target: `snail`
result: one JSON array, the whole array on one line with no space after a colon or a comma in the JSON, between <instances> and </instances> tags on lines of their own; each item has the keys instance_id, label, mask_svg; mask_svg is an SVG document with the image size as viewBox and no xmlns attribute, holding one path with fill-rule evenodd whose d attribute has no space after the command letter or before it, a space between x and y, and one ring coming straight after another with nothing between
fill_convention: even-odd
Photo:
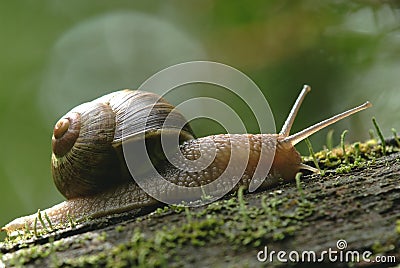
<instances>
[{"instance_id":1,"label":"snail","mask_svg":"<svg viewBox=\"0 0 400 268\"><path fill-rule=\"evenodd\" d=\"M54 224L67 222L71 216L76 219L101 217L138 208L160 204L158 200L149 195L133 179L125 160L122 148L124 144L139 142L144 140L152 164L161 175L172 183L189 187L205 185L217 179L223 172L230 160L230 150L235 141L239 145L246 143L250 150L245 152L247 163L244 171L232 191L240 185L248 187L253 176L260 157L261 148L266 148L266 152L273 160L267 176L261 178L261 188L275 186L280 180L287 181L293 180L298 170L305 169L315 172L319 170L301 163L301 158L294 145L316 132L350 115L372 106L368 101L361 105L318 123L295 134L288 135L303 100L311 88L305 84L279 134L225 134L213 135L196 139L185 119L172 105L156 94L137 90L123 90L114 92L75 107L58 121L54 128L52 140L52 172L55 185L68 200L43 211ZM172 165L160 147L160 135L171 135L178 136L180 145L175 150L186 158L195 160L202 154L207 154L210 144L215 146L215 156L207 167L193 170L189 169L183 170ZM11 221L1 229L9 234L15 231L33 228L37 213ZM153 180L150 186L165 196L173 197L176 193L172 189L160 187ZM134 174L146 176L147 168ZM35 225L40 228L41 224L36 221ZM140 161L140 155L134 159ZM243 154L240 150L235 154Z\"/></svg>"}]
</instances>

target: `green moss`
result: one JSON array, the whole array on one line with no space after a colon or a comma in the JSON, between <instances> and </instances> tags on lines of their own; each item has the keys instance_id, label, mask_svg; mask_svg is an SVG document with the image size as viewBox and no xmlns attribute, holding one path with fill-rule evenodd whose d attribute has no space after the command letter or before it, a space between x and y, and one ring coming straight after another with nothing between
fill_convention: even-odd
<instances>
[{"instance_id":1,"label":"green moss","mask_svg":"<svg viewBox=\"0 0 400 268\"><path fill-rule=\"evenodd\" d=\"M125 227L121 225L119 225L115 227L115 231L120 233L124 231L125 229Z\"/></svg>"},{"instance_id":2,"label":"green moss","mask_svg":"<svg viewBox=\"0 0 400 268\"><path fill-rule=\"evenodd\" d=\"M165 207L160 208L162 207L156 209L153 213L156 214L161 215L169 211L170 209L170 207L168 206L163 206Z\"/></svg>"},{"instance_id":3,"label":"green moss","mask_svg":"<svg viewBox=\"0 0 400 268\"><path fill-rule=\"evenodd\" d=\"M33 247L22 251L18 253L16 258L11 259L11 260L9 264L13 266L17 266L22 265L36 259L41 258L47 257L50 253L50 251L48 250L43 250L39 247Z\"/></svg>"},{"instance_id":4,"label":"green moss","mask_svg":"<svg viewBox=\"0 0 400 268\"><path fill-rule=\"evenodd\" d=\"M316 158L314 151L312 147L311 143L307 137L305 140L305 142L308 148L314 164L317 169L318 169L320 174L322 175L320 176L324 176L324 171L322 170L321 169Z\"/></svg>"},{"instance_id":5,"label":"green moss","mask_svg":"<svg viewBox=\"0 0 400 268\"><path fill-rule=\"evenodd\" d=\"M27 227L22 231L16 231L6 237L3 242L0 242L0 246L3 248L10 248L16 244L20 244L20 247L24 247L24 244L36 239L51 235L61 230L65 230L74 228L76 227L71 227L70 222L63 224L52 225L48 228L36 228L30 229ZM46 221L49 221L47 216L45 216ZM37 220L43 222L43 217L42 219ZM76 226L77 222L73 225Z\"/></svg>"},{"instance_id":6,"label":"green moss","mask_svg":"<svg viewBox=\"0 0 400 268\"><path fill-rule=\"evenodd\" d=\"M372 250L374 254L381 254L393 251L394 248L395 250L395 246L391 243L388 243L384 245L378 241L374 243L372 247Z\"/></svg>"},{"instance_id":7,"label":"green moss","mask_svg":"<svg viewBox=\"0 0 400 268\"><path fill-rule=\"evenodd\" d=\"M383 156L383 151L382 146L375 138L362 143L358 142L348 145L343 142L340 147L334 148L331 150L325 149L314 154L314 155L321 169L325 169L333 170L337 173L346 173L356 168L361 168L366 167L373 163L376 158ZM385 154L389 154L399 152L400 150L398 146L386 144ZM303 162L311 166L315 166L313 156L303 157Z\"/></svg>"},{"instance_id":8,"label":"green moss","mask_svg":"<svg viewBox=\"0 0 400 268\"><path fill-rule=\"evenodd\" d=\"M34 262L35 260L44 258L48 256L53 252L54 252L55 248L53 243L49 243L48 245L42 246L38 245L29 247L24 249L21 249L14 254L13 258L7 260L7 264L11 266L15 266L20 267L26 264ZM6 255L2 256L3 261L4 259Z\"/></svg>"}]
</instances>

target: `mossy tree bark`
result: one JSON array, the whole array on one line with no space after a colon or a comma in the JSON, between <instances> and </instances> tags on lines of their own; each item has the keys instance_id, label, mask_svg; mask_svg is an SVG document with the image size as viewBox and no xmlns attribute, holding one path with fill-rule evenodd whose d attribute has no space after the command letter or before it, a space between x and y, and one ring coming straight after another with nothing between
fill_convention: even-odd
<instances>
[{"instance_id":1,"label":"mossy tree bark","mask_svg":"<svg viewBox=\"0 0 400 268\"><path fill-rule=\"evenodd\" d=\"M333 250L338 252L337 259L340 252L356 251L360 253L360 262L355 261L352 265L372 267L393 266L393 255L397 264L400 260L400 152L377 159L373 164L343 174L331 173L323 177L316 175L302 177L301 183L290 183L260 192L230 197L204 207L187 209L179 207L161 209L149 214L149 210L122 214L86 223L70 229L47 234L23 243L3 244L1 248L3 262L8 265L16 265L20 264L41 267L69 265L74 266L129 266L133 265L156 266L230 266L287 265L279 261L275 253L273 264L268 261L261 263L256 257L265 258L263 250L267 247L268 252L283 250L287 253L283 258L293 265L300 266L305 264L291 262L288 255L290 251L315 251L318 257L324 251ZM351 264L338 260L331 262L326 254L323 263L333 267L345 267ZM372 262L379 255L391 258L387 263ZM338 249L337 240L344 240L347 244L343 250ZM362 252L372 251L372 255L366 255L371 261L362 260ZM306 263L307 268L312 265L317 263Z\"/></svg>"}]
</instances>

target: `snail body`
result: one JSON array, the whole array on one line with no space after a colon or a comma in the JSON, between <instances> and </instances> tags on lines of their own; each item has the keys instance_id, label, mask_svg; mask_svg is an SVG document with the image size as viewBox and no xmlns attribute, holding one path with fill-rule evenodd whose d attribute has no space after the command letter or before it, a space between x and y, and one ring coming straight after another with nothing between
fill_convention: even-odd
<instances>
[{"instance_id":1,"label":"snail body","mask_svg":"<svg viewBox=\"0 0 400 268\"><path fill-rule=\"evenodd\" d=\"M53 179L58 190L65 196L67 200L44 211L54 224L66 222L70 216L76 219L99 217L143 207L156 205L160 202L146 192L132 179L132 175L125 161L123 149L124 144L134 145L144 141L152 164L163 177L174 185L189 187L201 187L215 181L218 189L227 187L233 191L242 185L248 188L252 179L258 179L262 188L274 186L281 180L290 181L300 169L307 169L317 173L316 169L301 163L301 158L294 145L321 129L352 114L371 106L369 102L323 121L293 135L289 135L290 130L304 97L310 90L310 86L304 86L279 134L220 134L195 139L193 132L183 116L169 103L155 94L141 91L123 90L108 94L93 101L75 107L56 123L52 139L52 167ZM140 169L134 173L146 179L153 193L173 201L188 200L189 196L181 196L174 187L167 187L148 173L149 166L139 164L143 155L138 155L135 159ZM33 227L37 213L25 217L17 218L1 229L8 233ZM219 183L218 179L230 165L234 166L245 159L245 167L239 178L226 187L226 181ZM167 153L173 157L168 159L160 145L162 135L178 138L179 145ZM179 154L188 160L207 159L211 161L202 168L198 168L199 163L179 168L172 164L175 160L179 161ZM260 178L255 178L259 164L263 165L262 151L266 154L270 167L268 174ZM250 150L241 150L242 145Z\"/></svg>"}]
</instances>

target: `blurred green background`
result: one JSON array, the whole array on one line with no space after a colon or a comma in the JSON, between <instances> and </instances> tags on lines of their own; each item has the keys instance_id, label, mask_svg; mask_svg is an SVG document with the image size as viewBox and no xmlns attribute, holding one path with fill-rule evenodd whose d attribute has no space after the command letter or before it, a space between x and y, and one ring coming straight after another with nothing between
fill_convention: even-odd
<instances>
[{"instance_id":1,"label":"blurred green background","mask_svg":"<svg viewBox=\"0 0 400 268\"><path fill-rule=\"evenodd\" d=\"M50 171L50 143L54 122L71 108L83 102L120 88L136 88L147 78L158 71L173 64L194 60L212 60L232 66L248 75L264 91L275 117L277 129L281 127L291 106L304 83L311 85L313 90L304 103L291 133L370 99L374 107L334 125L334 139L338 144L340 133L345 129L349 129L348 141L368 139L368 130L373 128L370 117L375 116L385 135L390 137L392 128L400 129L399 119L400 85L400 5L398 1L359 0L297 1L210 1L104 1L51 0L45 1L4 1L0 5L0 82L0 149L0 226L14 218L56 204L64 199L53 186ZM327 129L311 137L315 151L321 149L325 142ZM199 136L213 133L212 129L196 126ZM308 154L302 143L297 148L304 154Z\"/></svg>"}]
</instances>

